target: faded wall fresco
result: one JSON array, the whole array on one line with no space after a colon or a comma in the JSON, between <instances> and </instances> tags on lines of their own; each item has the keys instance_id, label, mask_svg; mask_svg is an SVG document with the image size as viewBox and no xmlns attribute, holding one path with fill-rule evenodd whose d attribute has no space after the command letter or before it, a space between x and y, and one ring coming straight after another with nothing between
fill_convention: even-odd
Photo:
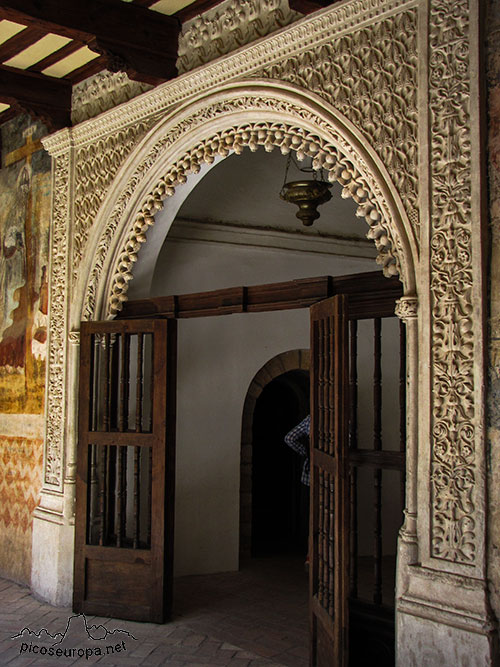
<instances>
[{"instance_id":1,"label":"faded wall fresco","mask_svg":"<svg viewBox=\"0 0 500 667\"><path fill-rule=\"evenodd\" d=\"M50 158L41 145L40 138L47 133L45 127L24 115L3 124L0 128L1 146L0 184L0 574L28 584L30 579L32 514L37 503L42 481L43 457L43 426L48 300L48 241L50 214Z\"/></svg>"},{"instance_id":2,"label":"faded wall fresco","mask_svg":"<svg viewBox=\"0 0 500 667\"><path fill-rule=\"evenodd\" d=\"M488 160L490 227L490 283L489 360L488 427L489 467L488 465L489 507L488 525L489 533L488 558L488 574L492 605L497 618L500 619L500 388L500 3L496 0L489 0L487 23L488 29Z\"/></svg>"},{"instance_id":3,"label":"faded wall fresco","mask_svg":"<svg viewBox=\"0 0 500 667\"><path fill-rule=\"evenodd\" d=\"M5 413L42 413L43 407L46 350L48 291L48 234L50 215L50 159L38 140L47 133L42 125L32 123L23 116L4 124L2 128L2 166L0 174L0 302L2 306L0 313L0 412Z\"/></svg>"}]
</instances>

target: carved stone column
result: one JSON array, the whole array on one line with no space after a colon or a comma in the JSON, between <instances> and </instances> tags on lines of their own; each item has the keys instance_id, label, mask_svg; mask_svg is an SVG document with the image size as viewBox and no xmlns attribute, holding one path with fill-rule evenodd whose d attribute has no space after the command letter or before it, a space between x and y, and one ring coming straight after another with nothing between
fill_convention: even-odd
<instances>
[{"instance_id":1,"label":"carved stone column","mask_svg":"<svg viewBox=\"0 0 500 667\"><path fill-rule=\"evenodd\" d=\"M39 596L53 604L66 606L72 600L73 559L74 487L74 480L69 480L65 468L65 452L68 428L67 382L68 360L68 319L70 295L71 195L73 152L71 130L64 130L44 140L44 146L53 156L52 177L52 214L50 249L50 287L48 360L45 439L43 485L39 504L34 513L32 555L32 589Z\"/></svg>"},{"instance_id":2,"label":"carved stone column","mask_svg":"<svg viewBox=\"0 0 500 667\"><path fill-rule=\"evenodd\" d=\"M404 523L400 531L399 540L398 578L396 595L398 599L398 591L403 588L399 581L399 577L403 575L404 566L418 561L417 536L417 490L418 480L417 476L418 460L418 319L418 298L411 296L406 296L398 300L396 308L396 315L406 324L406 349L407 361L406 384L406 498L404 514Z\"/></svg>"},{"instance_id":3,"label":"carved stone column","mask_svg":"<svg viewBox=\"0 0 500 667\"><path fill-rule=\"evenodd\" d=\"M420 116L429 133L429 157L422 169L422 213L421 260L419 283L419 392L418 457L408 462L416 465L418 560L403 565L403 575L398 578L397 648L399 665L495 665L495 629L489 606L485 564L486 527L485 523L484 372L484 254L481 242L482 209L479 71L480 3L476 0L431 0L428 4L428 45L427 82L428 106ZM401 546L405 543L402 529Z\"/></svg>"}]
</instances>

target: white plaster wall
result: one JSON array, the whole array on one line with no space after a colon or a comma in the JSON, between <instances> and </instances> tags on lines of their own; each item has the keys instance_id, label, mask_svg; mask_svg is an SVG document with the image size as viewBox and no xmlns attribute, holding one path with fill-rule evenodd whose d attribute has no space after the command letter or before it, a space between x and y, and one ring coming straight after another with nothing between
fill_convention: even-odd
<instances>
[{"instance_id":1,"label":"white plaster wall","mask_svg":"<svg viewBox=\"0 0 500 667\"><path fill-rule=\"evenodd\" d=\"M242 314L179 321L176 497L175 575L228 571L238 569L239 531L239 491L241 420L245 396L253 377L269 359L284 351L309 346L309 311L305 309L281 312ZM374 270L377 265L371 260L212 243L175 241L167 239L158 259L152 284L152 296L177 294L235 286L288 280L323 275L339 275Z\"/></svg>"}]
</instances>

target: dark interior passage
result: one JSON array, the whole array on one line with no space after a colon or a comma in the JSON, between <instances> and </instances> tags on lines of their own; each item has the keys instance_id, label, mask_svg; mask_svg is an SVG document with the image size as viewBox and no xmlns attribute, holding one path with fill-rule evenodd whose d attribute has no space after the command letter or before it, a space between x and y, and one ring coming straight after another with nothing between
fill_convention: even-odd
<instances>
[{"instance_id":1,"label":"dark interior passage","mask_svg":"<svg viewBox=\"0 0 500 667\"><path fill-rule=\"evenodd\" d=\"M252 556L265 556L287 554L307 555L309 505L309 488L301 483L303 458L284 443L284 436L309 413L309 375L307 371L298 370L287 372L271 381L264 389L256 403L253 422L252 526Z\"/></svg>"}]
</instances>

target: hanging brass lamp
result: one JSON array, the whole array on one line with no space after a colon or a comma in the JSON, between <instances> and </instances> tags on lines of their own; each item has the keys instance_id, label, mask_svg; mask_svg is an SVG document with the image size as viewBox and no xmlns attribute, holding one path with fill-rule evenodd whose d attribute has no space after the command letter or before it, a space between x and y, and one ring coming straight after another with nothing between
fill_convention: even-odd
<instances>
[{"instance_id":1,"label":"hanging brass lamp","mask_svg":"<svg viewBox=\"0 0 500 667\"><path fill-rule=\"evenodd\" d=\"M318 180L317 175L315 170L311 168L302 168L298 166L294 160L295 166L302 172L313 174L313 178L294 181L286 182L289 168L292 157L290 153L288 158L284 181L280 194L280 196L283 200L297 205L299 208L295 216L300 219L305 226L311 226L316 219L321 215L317 210L318 206L330 200L331 196L330 190L331 184L323 180Z\"/></svg>"}]
</instances>

